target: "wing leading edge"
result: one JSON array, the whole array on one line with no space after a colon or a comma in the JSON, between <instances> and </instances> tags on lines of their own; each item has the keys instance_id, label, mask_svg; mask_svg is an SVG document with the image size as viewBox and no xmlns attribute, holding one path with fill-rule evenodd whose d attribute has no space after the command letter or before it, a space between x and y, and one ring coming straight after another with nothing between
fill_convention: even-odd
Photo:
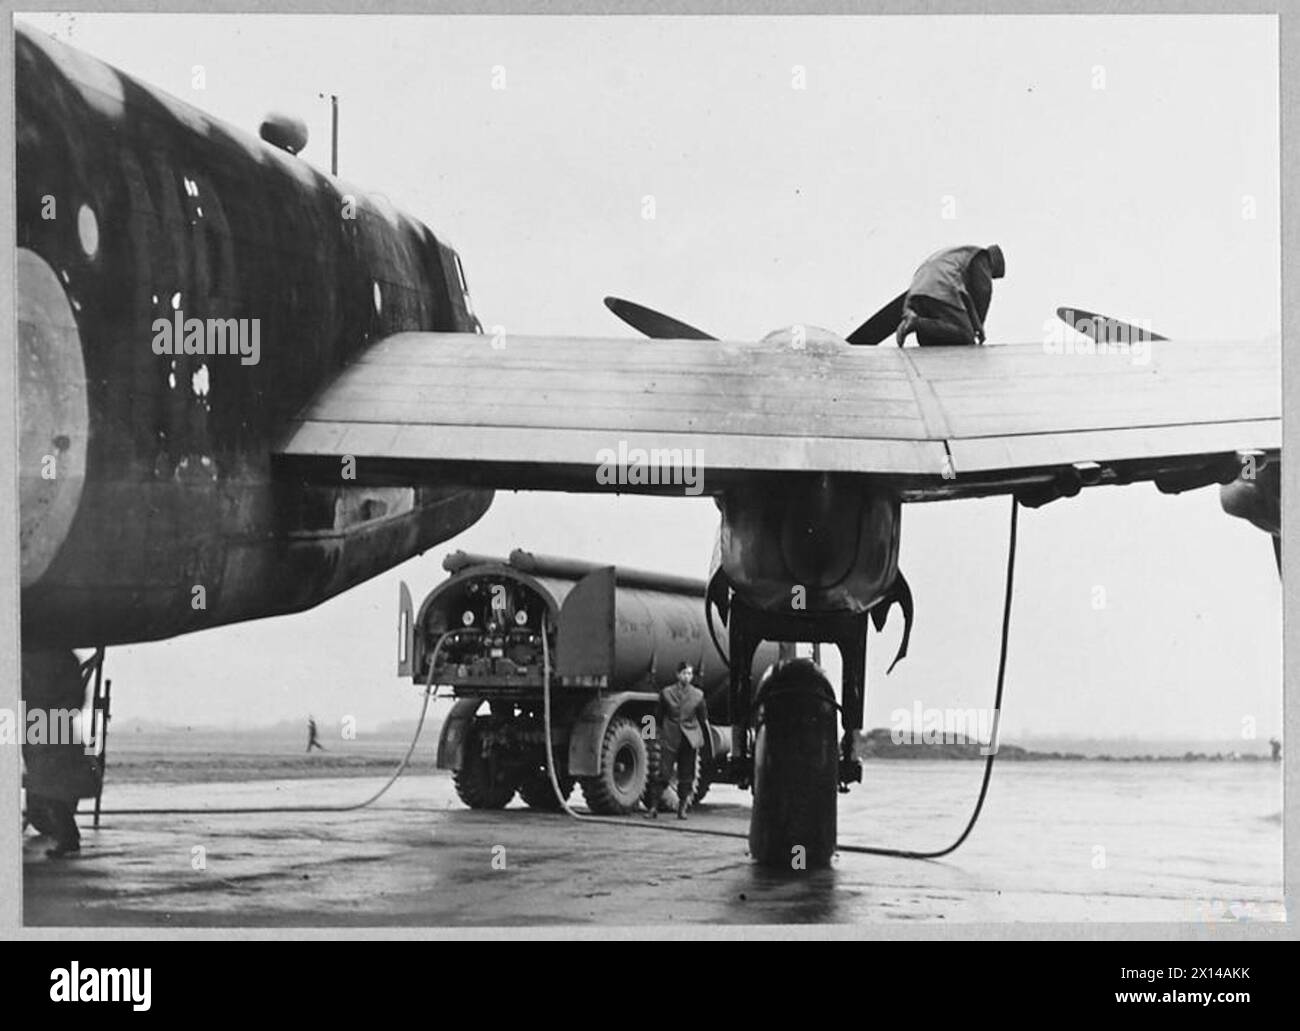
<instances>
[{"instance_id":1,"label":"wing leading edge","mask_svg":"<svg viewBox=\"0 0 1300 1031\"><path fill-rule=\"evenodd\" d=\"M669 467L690 465L701 474L698 492L715 493L756 478L820 472L867 475L890 482L911 501L1021 491L1081 468L1083 484L1149 479L1188 486L1223 478L1224 463L1241 451L1275 452L1280 446L1280 348L1276 341L1244 343L1149 342L1146 356L1049 353L1041 344L970 348L854 348L839 340L787 333L758 342L598 339L403 333L379 341L335 379L293 422L279 458L293 477L337 484L344 459L354 459L357 482L432 482L511 489L683 493ZM652 483L629 467L659 461ZM611 477L610 462L626 471Z\"/></svg>"}]
</instances>

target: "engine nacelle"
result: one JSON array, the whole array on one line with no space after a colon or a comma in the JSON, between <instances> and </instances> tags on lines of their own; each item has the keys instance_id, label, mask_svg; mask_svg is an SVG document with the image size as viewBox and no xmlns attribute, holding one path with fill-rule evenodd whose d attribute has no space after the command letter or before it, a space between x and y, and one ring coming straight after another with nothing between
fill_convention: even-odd
<instances>
[{"instance_id":1,"label":"engine nacelle","mask_svg":"<svg viewBox=\"0 0 1300 1031\"><path fill-rule=\"evenodd\" d=\"M719 542L719 562L737 593L753 607L770 611L846 611L860 613L873 608L887 594L897 574L900 533L901 505L898 497L858 478L826 474L807 477L802 483L785 483L779 492L763 486L734 489L721 496L722 521Z\"/></svg>"}]
</instances>

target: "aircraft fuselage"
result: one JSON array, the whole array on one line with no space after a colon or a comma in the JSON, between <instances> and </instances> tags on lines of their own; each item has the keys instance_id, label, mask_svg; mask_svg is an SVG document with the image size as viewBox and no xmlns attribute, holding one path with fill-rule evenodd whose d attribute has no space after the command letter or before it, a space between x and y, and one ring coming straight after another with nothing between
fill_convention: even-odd
<instances>
[{"instance_id":1,"label":"aircraft fuselage","mask_svg":"<svg viewBox=\"0 0 1300 1031\"><path fill-rule=\"evenodd\" d=\"M416 487L360 487L341 468L338 487L303 485L276 474L273 455L289 418L374 341L401 330L478 331L456 254L413 218L318 171L300 159L220 122L74 49L18 25L15 38L16 81L22 615L24 648L75 647L146 640L310 607L465 529L487 511L491 491Z\"/></svg>"}]
</instances>

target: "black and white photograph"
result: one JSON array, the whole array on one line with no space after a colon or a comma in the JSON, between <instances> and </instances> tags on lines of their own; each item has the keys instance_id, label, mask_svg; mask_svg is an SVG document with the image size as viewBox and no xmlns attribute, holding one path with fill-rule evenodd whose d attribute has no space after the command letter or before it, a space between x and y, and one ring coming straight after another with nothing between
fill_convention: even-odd
<instances>
[{"instance_id":1,"label":"black and white photograph","mask_svg":"<svg viewBox=\"0 0 1300 1031\"><path fill-rule=\"evenodd\" d=\"M0 758L22 778L19 901L21 929L335 931L706 934L744 928L937 937L1003 929L1159 927L1192 941L1284 925L1282 415L1282 176L1279 17L1261 14L778 16L35 12L12 17L14 345L5 367L17 414L17 463L4 496L15 528L13 701L0 712Z\"/></svg>"}]
</instances>

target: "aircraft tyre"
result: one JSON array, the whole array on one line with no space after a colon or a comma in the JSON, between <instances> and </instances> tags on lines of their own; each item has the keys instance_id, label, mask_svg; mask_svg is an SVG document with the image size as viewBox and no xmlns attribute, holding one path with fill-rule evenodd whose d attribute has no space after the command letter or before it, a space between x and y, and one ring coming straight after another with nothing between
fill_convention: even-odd
<instances>
[{"instance_id":1,"label":"aircraft tyre","mask_svg":"<svg viewBox=\"0 0 1300 1031\"><path fill-rule=\"evenodd\" d=\"M834 694L823 672L809 659L792 659L768 669L758 689L755 708L757 734L755 744L753 800L749 838L751 856L759 865L788 871L829 867L834 852L837 834L837 798L839 767L837 732L838 717Z\"/></svg>"}]
</instances>

